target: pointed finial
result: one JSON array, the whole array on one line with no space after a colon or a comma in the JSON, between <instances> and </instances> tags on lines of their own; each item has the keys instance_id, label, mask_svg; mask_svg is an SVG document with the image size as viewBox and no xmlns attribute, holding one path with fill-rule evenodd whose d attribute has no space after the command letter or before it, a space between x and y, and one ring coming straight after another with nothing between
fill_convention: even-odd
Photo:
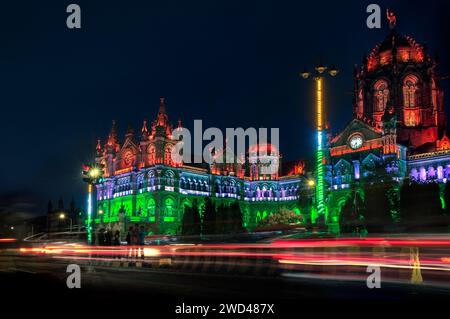
<instances>
[{"instance_id":1,"label":"pointed finial","mask_svg":"<svg viewBox=\"0 0 450 319\"><path fill-rule=\"evenodd\" d=\"M165 99L164 97L160 97L160 104L159 113L164 113L165 115L166 111Z\"/></svg>"},{"instance_id":2,"label":"pointed finial","mask_svg":"<svg viewBox=\"0 0 450 319\"><path fill-rule=\"evenodd\" d=\"M101 142L99 137L97 140L97 141L96 149L99 153L101 149Z\"/></svg>"},{"instance_id":3,"label":"pointed finial","mask_svg":"<svg viewBox=\"0 0 450 319\"><path fill-rule=\"evenodd\" d=\"M117 131L116 125L116 121L114 120L112 120L111 134L114 135L116 135Z\"/></svg>"},{"instance_id":4,"label":"pointed finial","mask_svg":"<svg viewBox=\"0 0 450 319\"><path fill-rule=\"evenodd\" d=\"M182 122L180 117L178 120L178 129L181 129L182 127Z\"/></svg>"},{"instance_id":5,"label":"pointed finial","mask_svg":"<svg viewBox=\"0 0 450 319\"><path fill-rule=\"evenodd\" d=\"M143 126L141 130L142 134L147 133L148 133L147 125L147 121L148 120L144 119L143 124Z\"/></svg>"}]
</instances>

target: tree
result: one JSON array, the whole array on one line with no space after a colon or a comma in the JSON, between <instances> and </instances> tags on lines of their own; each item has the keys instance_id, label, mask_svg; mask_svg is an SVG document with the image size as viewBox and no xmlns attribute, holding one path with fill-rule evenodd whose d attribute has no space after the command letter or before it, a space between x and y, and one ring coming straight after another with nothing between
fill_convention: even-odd
<instances>
[{"instance_id":1,"label":"tree","mask_svg":"<svg viewBox=\"0 0 450 319\"><path fill-rule=\"evenodd\" d=\"M231 204L229 208L230 220L230 229L231 233L239 233L243 232L243 225L242 227L243 222L243 218L239 203L237 200Z\"/></svg>"},{"instance_id":2,"label":"tree","mask_svg":"<svg viewBox=\"0 0 450 319\"><path fill-rule=\"evenodd\" d=\"M392 224L393 220L391 214L391 205L387 194L391 185L388 183L379 184L367 185L365 188L365 224L368 231L374 233L381 232L385 231L385 227Z\"/></svg>"},{"instance_id":3,"label":"tree","mask_svg":"<svg viewBox=\"0 0 450 319\"><path fill-rule=\"evenodd\" d=\"M233 219L233 212L230 206L228 205L224 205L223 216L222 214L223 220L222 218L223 224L222 222L223 228L222 234L229 234L232 232L233 224L232 217Z\"/></svg>"},{"instance_id":4,"label":"tree","mask_svg":"<svg viewBox=\"0 0 450 319\"><path fill-rule=\"evenodd\" d=\"M314 189L312 188L299 188L298 193L297 191L298 199L298 204L301 209L309 210L309 209L313 204L312 198L313 198Z\"/></svg>"},{"instance_id":5,"label":"tree","mask_svg":"<svg viewBox=\"0 0 450 319\"><path fill-rule=\"evenodd\" d=\"M216 209L216 208L210 197L206 197L204 200L203 213L203 222L202 233L205 234L212 234L216 233L217 214Z\"/></svg>"},{"instance_id":6,"label":"tree","mask_svg":"<svg viewBox=\"0 0 450 319\"><path fill-rule=\"evenodd\" d=\"M197 201L194 199L192 206L193 207L190 207L186 205L184 207L184 212L182 220L182 235L200 235L201 229L201 224Z\"/></svg>"},{"instance_id":7,"label":"tree","mask_svg":"<svg viewBox=\"0 0 450 319\"><path fill-rule=\"evenodd\" d=\"M342 206L339 218L340 229L341 233L353 233L355 229L356 218L357 218L353 203L353 196L351 196L351 197L347 199L343 206Z\"/></svg>"},{"instance_id":8,"label":"tree","mask_svg":"<svg viewBox=\"0 0 450 319\"><path fill-rule=\"evenodd\" d=\"M226 208L223 203L222 203L218 206L216 215L215 232L217 234L222 234L226 232L227 215Z\"/></svg>"},{"instance_id":9,"label":"tree","mask_svg":"<svg viewBox=\"0 0 450 319\"><path fill-rule=\"evenodd\" d=\"M415 214L410 211L415 209L412 204L414 204L415 200L414 201L413 187L409 181L410 180L405 180L403 184L400 189L400 220L404 223L409 212L410 216Z\"/></svg>"}]
</instances>

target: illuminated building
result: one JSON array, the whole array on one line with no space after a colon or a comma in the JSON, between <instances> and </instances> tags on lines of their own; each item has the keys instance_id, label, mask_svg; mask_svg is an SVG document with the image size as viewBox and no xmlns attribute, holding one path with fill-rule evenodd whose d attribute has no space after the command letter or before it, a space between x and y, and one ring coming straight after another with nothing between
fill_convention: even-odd
<instances>
[{"instance_id":1,"label":"illuminated building","mask_svg":"<svg viewBox=\"0 0 450 319\"><path fill-rule=\"evenodd\" d=\"M445 183L450 175L450 146L446 131L446 121L443 104L443 93L439 85L436 62L426 51L423 46L410 37L398 34L394 24L383 42L375 47L364 61L362 66L355 69L354 76L354 117L340 133L329 138L329 152L327 156L327 183L330 191L328 205L332 218L331 222L337 223L341 209L347 200L357 192L364 198L364 187L369 184L384 183L391 183L395 196L399 197L399 187L408 176L412 181Z\"/></svg>"},{"instance_id":2,"label":"illuminated building","mask_svg":"<svg viewBox=\"0 0 450 319\"><path fill-rule=\"evenodd\" d=\"M97 186L97 207L94 219L95 224L101 224L111 227L120 227L123 232L130 226L138 224L146 226L153 234L179 234L184 208L192 205L195 198L201 207L205 197L211 197L217 206L222 203L229 205L238 199L243 216L243 226L252 230L260 221L283 208L301 214L298 206L298 191L301 186L307 187L303 161L285 165L286 174L281 169L271 174L265 174L262 165L267 162L281 163L281 155L274 145L266 144L249 147L245 164L233 163L226 163L225 158L235 155L226 147L220 151L225 163L218 163L213 161L211 165L181 165L173 162L171 156L172 149L177 141L172 140L172 128L167 115L165 101L161 97L159 111L149 129L145 120L137 141L133 129L129 127L121 144L119 140L115 121L105 144L98 143L96 161L104 167L103 178Z\"/></svg>"},{"instance_id":3,"label":"illuminated building","mask_svg":"<svg viewBox=\"0 0 450 319\"><path fill-rule=\"evenodd\" d=\"M192 205L195 198L201 206L205 197L211 197L216 204L238 201L243 215L243 226L250 230L256 227L260 220L285 208L300 214L310 220L315 220L319 213L311 208L311 200L306 204L299 195L303 189L309 189L306 196L313 197L317 208L325 211L327 226L337 232L342 208L356 193L365 201L365 191L369 185L387 185L390 196L398 200L402 183L408 178L413 181L446 183L450 176L450 140L446 134L446 122L443 104L443 93L439 85L436 62L419 43L410 37L398 34L394 25L384 41L377 45L354 72L354 116L342 131L332 136L324 125L326 114L322 114L322 82L318 82L316 93L318 137L318 160L323 171L316 171L316 176L306 176L304 163L297 162L288 169L269 174L262 174L260 151L266 151L270 161L281 163L281 153L271 145L250 146L245 163L213 163L205 166L181 165L171 162L171 151L175 143L171 136L172 128L167 115L165 103L161 100L159 112L149 129L145 120L138 141L131 127L120 144L114 122L106 144L97 144L97 162L105 166L103 181L97 186L97 208L93 222L113 225L121 224L122 230L130 224L146 224L153 233L179 234L184 207ZM221 152L224 159L235 155L225 147ZM319 201L324 201L324 207L319 207Z\"/></svg>"}]
</instances>

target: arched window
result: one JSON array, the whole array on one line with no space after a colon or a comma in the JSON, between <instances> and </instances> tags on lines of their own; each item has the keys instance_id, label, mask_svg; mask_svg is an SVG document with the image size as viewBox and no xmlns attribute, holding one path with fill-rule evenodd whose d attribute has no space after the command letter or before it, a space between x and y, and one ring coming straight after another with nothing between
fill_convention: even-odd
<instances>
[{"instance_id":1,"label":"arched window","mask_svg":"<svg viewBox=\"0 0 450 319\"><path fill-rule=\"evenodd\" d=\"M140 189L144 187L144 176L143 174L139 174L137 177L138 190L139 189Z\"/></svg>"},{"instance_id":2,"label":"arched window","mask_svg":"<svg viewBox=\"0 0 450 319\"><path fill-rule=\"evenodd\" d=\"M185 188L186 183L184 178L181 178L180 181L180 188L183 189Z\"/></svg>"},{"instance_id":3,"label":"arched window","mask_svg":"<svg viewBox=\"0 0 450 319\"><path fill-rule=\"evenodd\" d=\"M389 91L387 82L384 80L380 80L375 83L375 84L373 88L374 90L374 108L375 112L384 112L387 102L389 98Z\"/></svg>"},{"instance_id":4,"label":"arched window","mask_svg":"<svg viewBox=\"0 0 450 319\"><path fill-rule=\"evenodd\" d=\"M412 75L408 75L405 79L403 83L403 87L404 105L406 107L416 107L418 104L418 79L416 76Z\"/></svg>"},{"instance_id":5,"label":"arched window","mask_svg":"<svg viewBox=\"0 0 450 319\"><path fill-rule=\"evenodd\" d=\"M153 170L151 170L150 172L149 170L148 177L148 186L154 186L155 182L155 175Z\"/></svg>"},{"instance_id":6,"label":"arched window","mask_svg":"<svg viewBox=\"0 0 450 319\"><path fill-rule=\"evenodd\" d=\"M165 173L166 183L167 186L174 186L174 175L173 171L169 170L168 169Z\"/></svg>"},{"instance_id":7,"label":"arched window","mask_svg":"<svg viewBox=\"0 0 450 319\"><path fill-rule=\"evenodd\" d=\"M156 146L152 145L148 148L148 157L149 165L155 165L156 161L156 156L155 147Z\"/></svg>"}]
</instances>

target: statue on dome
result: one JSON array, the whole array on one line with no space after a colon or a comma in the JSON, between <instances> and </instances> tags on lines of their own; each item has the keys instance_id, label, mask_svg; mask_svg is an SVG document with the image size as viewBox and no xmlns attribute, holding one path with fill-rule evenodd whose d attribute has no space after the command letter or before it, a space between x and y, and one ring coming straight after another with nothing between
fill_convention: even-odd
<instances>
[{"instance_id":1,"label":"statue on dome","mask_svg":"<svg viewBox=\"0 0 450 319\"><path fill-rule=\"evenodd\" d=\"M389 9L388 8L386 12L387 14L387 18L389 22L389 27L391 30L395 29L396 25L396 17L393 11Z\"/></svg>"}]
</instances>

